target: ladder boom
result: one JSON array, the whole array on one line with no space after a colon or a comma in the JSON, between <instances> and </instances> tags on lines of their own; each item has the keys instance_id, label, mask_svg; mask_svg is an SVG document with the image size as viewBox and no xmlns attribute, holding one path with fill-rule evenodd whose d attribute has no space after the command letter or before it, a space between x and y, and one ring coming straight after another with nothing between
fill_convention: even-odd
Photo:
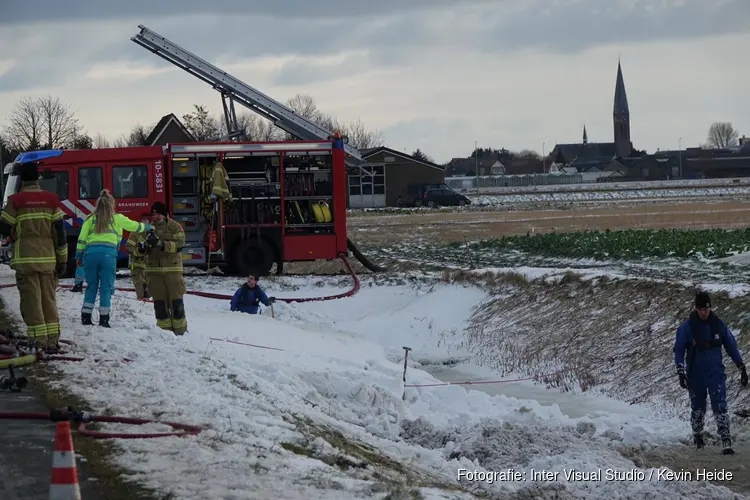
<instances>
[{"instance_id":1,"label":"ladder boom","mask_svg":"<svg viewBox=\"0 0 750 500\"><path fill-rule=\"evenodd\" d=\"M329 140L333 136L332 132L324 129L312 121L300 116L291 109L248 85L144 26L139 24L140 32L132 37L131 40L159 56L209 84L216 90L270 121L276 126L302 140L313 141ZM348 143L344 145L345 152L351 157L346 163L357 163L363 161L360 151Z\"/></svg>"}]
</instances>

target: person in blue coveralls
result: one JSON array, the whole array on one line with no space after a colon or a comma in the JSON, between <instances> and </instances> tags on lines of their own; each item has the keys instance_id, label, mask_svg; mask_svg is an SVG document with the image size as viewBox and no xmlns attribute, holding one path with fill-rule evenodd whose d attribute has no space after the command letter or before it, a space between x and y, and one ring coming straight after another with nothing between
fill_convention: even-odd
<instances>
[{"instance_id":1,"label":"person in blue coveralls","mask_svg":"<svg viewBox=\"0 0 750 500\"><path fill-rule=\"evenodd\" d=\"M77 266L84 265L87 286L81 311L81 320L83 325L92 325L92 314L98 292L100 294L99 311L99 326L109 327L111 296L114 285L117 261L123 230L131 232L148 232L152 230L152 225L134 221L123 215L116 212L114 199L108 190L104 189L97 200L94 212L83 224L78 238L76 253Z\"/></svg>"},{"instance_id":2,"label":"person in blue coveralls","mask_svg":"<svg viewBox=\"0 0 750 500\"><path fill-rule=\"evenodd\" d=\"M258 275L250 274L247 279L247 282L240 287L234 294L230 303L230 310L251 314L260 314L261 310L260 306L261 302L264 306L269 306L275 302L275 297L268 297L258 284Z\"/></svg>"},{"instance_id":3,"label":"person in blue coveralls","mask_svg":"<svg viewBox=\"0 0 750 500\"><path fill-rule=\"evenodd\" d=\"M680 386L689 391L691 407L691 424L695 446L699 449L705 446L702 434L706 409L707 394L711 400L711 406L716 422L718 433L722 441L722 454L734 454L731 443L730 424L726 399L726 377L723 360L722 346L741 373L741 386L746 387L748 383L748 377L741 353L739 352L735 338L725 323L711 310L711 299L707 292L698 292L695 298L695 309L686 321L680 325L677 331L674 349L675 361Z\"/></svg>"}]
</instances>

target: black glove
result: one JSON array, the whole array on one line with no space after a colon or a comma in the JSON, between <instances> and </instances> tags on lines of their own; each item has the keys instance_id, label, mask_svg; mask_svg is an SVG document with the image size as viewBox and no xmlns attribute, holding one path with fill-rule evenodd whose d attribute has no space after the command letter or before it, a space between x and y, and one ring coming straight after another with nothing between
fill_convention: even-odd
<instances>
[{"instance_id":1,"label":"black glove","mask_svg":"<svg viewBox=\"0 0 750 500\"><path fill-rule=\"evenodd\" d=\"M67 270L67 263L63 262L64 263L57 263L56 268L56 274L58 278L63 278Z\"/></svg>"},{"instance_id":2,"label":"black glove","mask_svg":"<svg viewBox=\"0 0 750 500\"><path fill-rule=\"evenodd\" d=\"M144 242L140 242L137 246L138 251L144 253L146 252L146 245Z\"/></svg>"},{"instance_id":3,"label":"black glove","mask_svg":"<svg viewBox=\"0 0 750 500\"><path fill-rule=\"evenodd\" d=\"M677 368L677 372L679 379L679 383L682 388L687 389L687 377L685 373L684 366L682 365L678 365Z\"/></svg>"},{"instance_id":4,"label":"black glove","mask_svg":"<svg viewBox=\"0 0 750 500\"><path fill-rule=\"evenodd\" d=\"M275 303L276 299L275 297L269 297L269 303L271 304Z\"/></svg>"},{"instance_id":5,"label":"black glove","mask_svg":"<svg viewBox=\"0 0 750 500\"><path fill-rule=\"evenodd\" d=\"M150 232L146 239L146 245L150 248L158 248L162 249L164 248L164 244L154 232Z\"/></svg>"},{"instance_id":6,"label":"black glove","mask_svg":"<svg viewBox=\"0 0 750 500\"><path fill-rule=\"evenodd\" d=\"M746 369L744 364L737 366L740 368L741 372L741 383L742 387L746 387L748 384L748 377Z\"/></svg>"}]
</instances>

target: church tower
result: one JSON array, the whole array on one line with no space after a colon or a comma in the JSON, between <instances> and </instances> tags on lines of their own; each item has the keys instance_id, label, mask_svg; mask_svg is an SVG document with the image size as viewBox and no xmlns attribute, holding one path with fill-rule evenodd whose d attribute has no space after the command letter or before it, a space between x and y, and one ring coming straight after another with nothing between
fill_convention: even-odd
<instances>
[{"instance_id":1,"label":"church tower","mask_svg":"<svg viewBox=\"0 0 750 500\"><path fill-rule=\"evenodd\" d=\"M628 102L620 63L618 60L618 66L616 84L614 98L613 121L614 127L614 141L617 157L629 157L633 149L630 134L630 118Z\"/></svg>"},{"instance_id":2,"label":"church tower","mask_svg":"<svg viewBox=\"0 0 750 500\"><path fill-rule=\"evenodd\" d=\"M584 124L583 131L582 143L585 145L589 142L588 141L587 133L585 125Z\"/></svg>"}]
</instances>

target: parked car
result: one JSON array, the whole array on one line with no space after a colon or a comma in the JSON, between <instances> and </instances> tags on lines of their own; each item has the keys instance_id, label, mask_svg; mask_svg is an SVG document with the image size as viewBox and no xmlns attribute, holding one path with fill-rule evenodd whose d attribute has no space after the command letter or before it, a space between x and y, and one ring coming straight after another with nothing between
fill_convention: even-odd
<instances>
[{"instance_id":1,"label":"parked car","mask_svg":"<svg viewBox=\"0 0 750 500\"><path fill-rule=\"evenodd\" d=\"M419 197L411 194L401 195L397 201L398 206L404 207L409 206L413 206L417 207L424 206L432 207L443 206L465 206L471 203L469 198L447 187L438 189L434 188L425 189Z\"/></svg>"}]
</instances>

